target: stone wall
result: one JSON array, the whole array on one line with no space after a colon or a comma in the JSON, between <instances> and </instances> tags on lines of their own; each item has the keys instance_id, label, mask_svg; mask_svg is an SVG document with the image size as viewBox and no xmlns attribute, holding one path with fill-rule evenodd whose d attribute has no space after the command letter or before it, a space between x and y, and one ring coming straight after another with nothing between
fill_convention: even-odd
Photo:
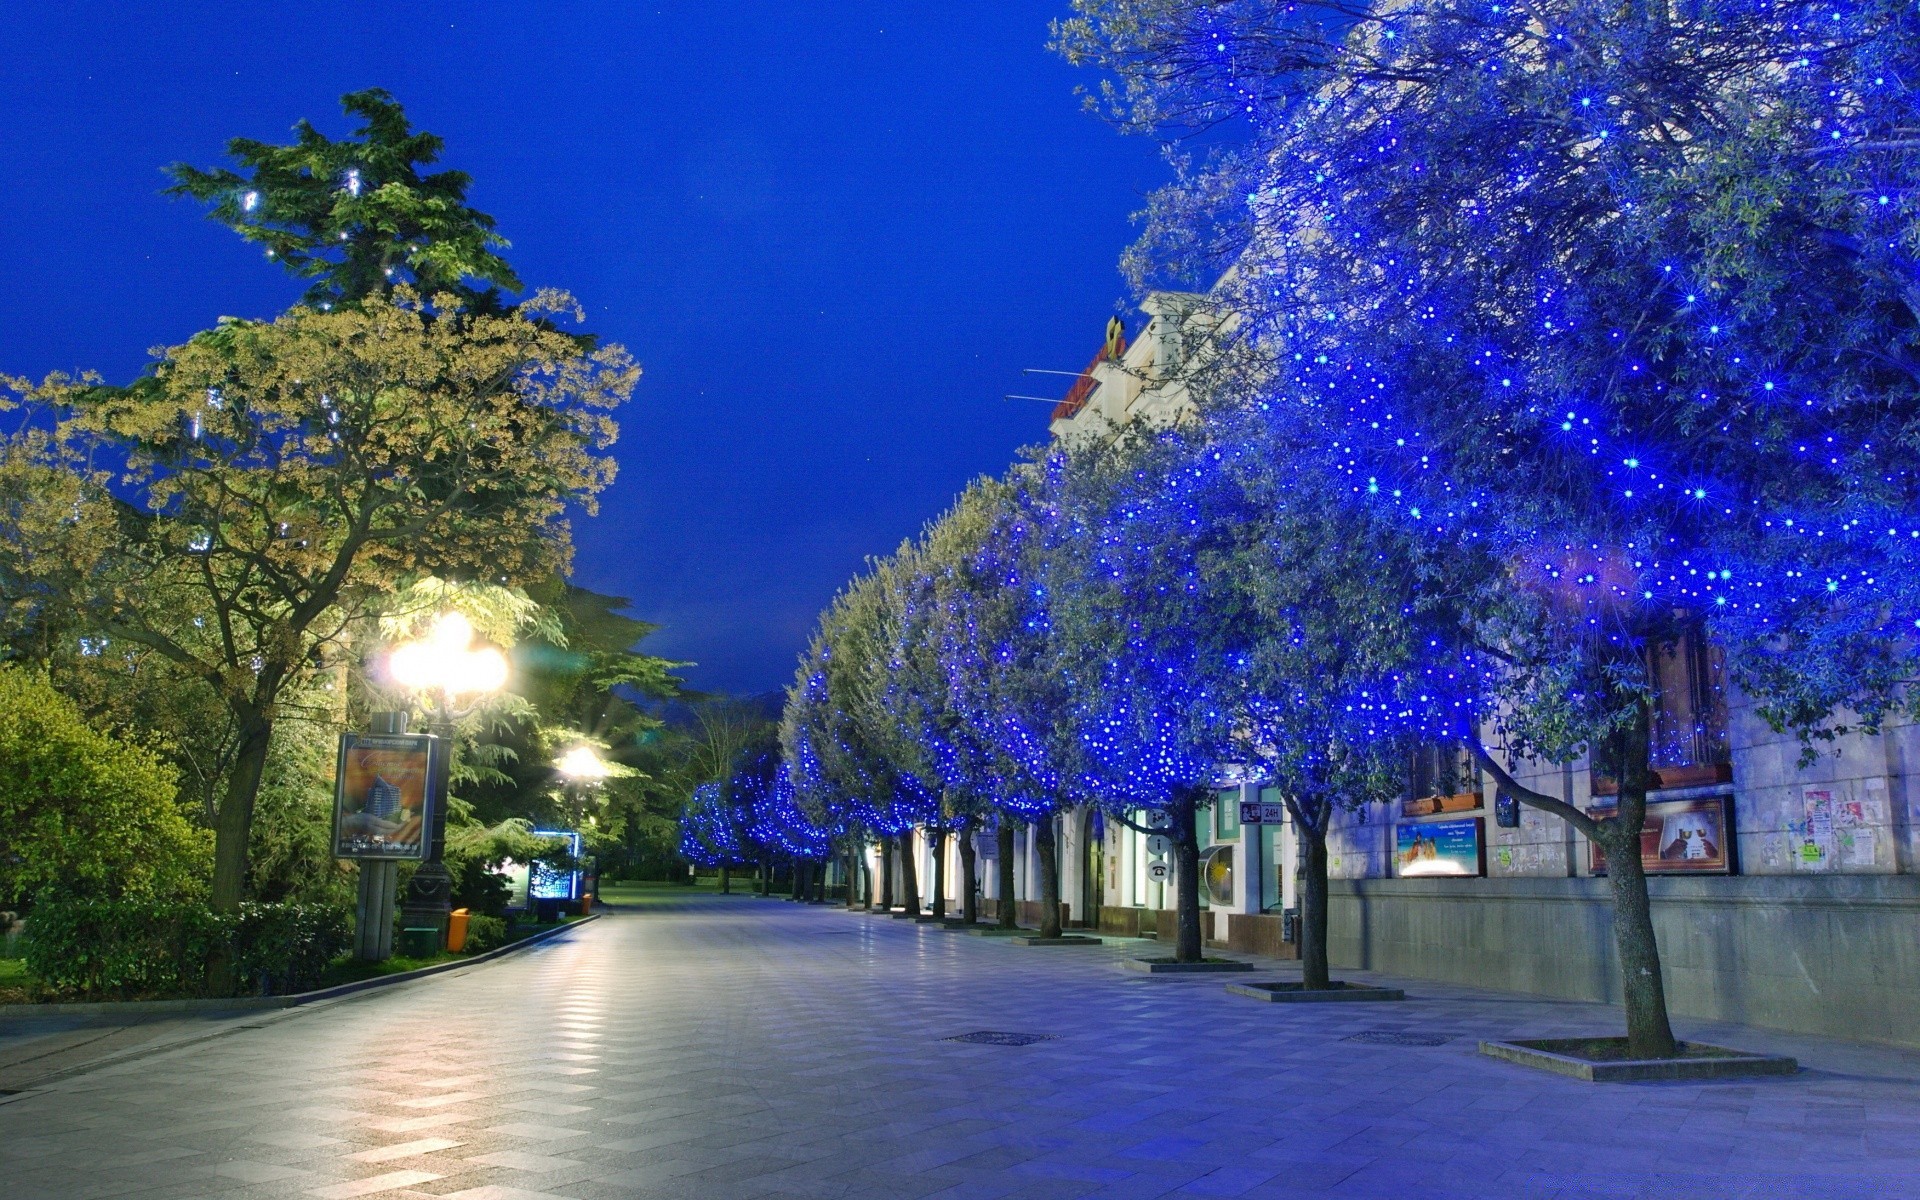
<instances>
[{"instance_id":1,"label":"stone wall","mask_svg":"<svg viewBox=\"0 0 1920 1200\"><path fill-rule=\"evenodd\" d=\"M1920 876L1804 875L1650 879L1670 1007L1677 1014L1920 1047ZM1612 944L1609 891L1603 878L1523 879L1381 879L1333 881L1330 908L1330 958L1335 965L1557 997L1618 1003L1620 987Z\"/></svg>"}]
</instances>

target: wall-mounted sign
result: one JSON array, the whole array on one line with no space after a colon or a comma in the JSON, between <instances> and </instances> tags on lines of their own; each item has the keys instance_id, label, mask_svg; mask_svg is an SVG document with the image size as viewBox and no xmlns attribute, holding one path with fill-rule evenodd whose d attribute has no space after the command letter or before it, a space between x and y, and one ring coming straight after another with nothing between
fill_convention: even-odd
<instances>
[{"instance_id":1,"label":"wall-mounted sign","mask_svg":"<svg viewBox=\"0 0 1920 1200\"><path fill-rule=\"evenodd\" d=\"M1720 796L1689 800L1649 802L1641 837L1642 869L1649 874L1731 873L1732 868L1731 823L1728 797ZM1589 842L1590 869L1597 874L1606 872L1605 854L1598 845ZM1617 811L1612 808L1588 809L1595 818L1611 818Z\"/></svg>"},{"instance_id":2,"label":"wall-mounted sign","mask_svg":"<svg viewBox=\"0 0 1920 1200\"><path fill-rule=\"evenodd\" d=\"M1240 805L1240 819L1243 824L1283 824L1286 819L1286 810L1283 802L1242 801Z\"/></svg>"},{"instance_id":3,"label":"wall-mounted sign","mask_svg":"<svg viewBox=\"0 0 1920 1200\"><path fill-rule=\"evenodd\" d=\"M375 735L350 733L341 735L336 775L333 852L337 859L423 859L427 853L427 814L433 771L432 738L427 735Z\"/></svg>"},{"instance_id":4,"label":"wall-mounted sign","mask_svg":"<svg viewBox=\"0 0 1920 1200\"><path fill-rule=\"evenodd\" d=\"M1172 839L1166 834L1156 833L1148 836L1146 840L1146 848L1149 854L1156 858L1164 858L1169 854L1173 846Z\"/></svg>"},{"instance_id":5,"label":"wall-mounted sign","mask_svg":"<svg viewBox=\"0 0 1920 1200\"><path fill-rule=\"evenodd\" d=\"M1171 878L1171 866L1166 860L1155 860L1147 865L1146 872L1149 880L1155 883L1165 883Z\"/></svg>"},{"instance_id":6,"label":"wall-mounted sign","mask_svg":"<svg viewBox=\"0 0 1920 1200\"><path fill-rule=\"evenodd\" d=\"M1472 877L1484 875L1481 818L1420 823L1401 823L1396 826L1396 874L1403 877L1443 876Z\"/></svg>"}]
</instances>

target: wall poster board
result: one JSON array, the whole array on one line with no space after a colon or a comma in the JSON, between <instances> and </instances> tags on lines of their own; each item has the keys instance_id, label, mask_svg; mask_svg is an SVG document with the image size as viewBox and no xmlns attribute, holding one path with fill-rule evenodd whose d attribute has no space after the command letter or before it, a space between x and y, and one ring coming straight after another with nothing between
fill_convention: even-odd
<instances>
[{"instance_id":1,"label":"wall poster board","mask_svg":"<svg viewBox=\"0 0 1920 1200\"><path fill-rule=\"evenodd\" d=\"M341 736L337 766L333 834L333 857L347 859L423 859L427 853L428 805L432 793L433 737L422 734L381 735L346 733Z\"/></svg>"},{"instance_id":2,"label":"wall poster board","mask_svg":"<svg viewBox=\"0 0 1920 1200\"><path fill-rule=\"evenodd\" d=\"M1402 877L1477 877L1485 874L1482 818L1420 823L1401 823L1396 826L1395 874Z\"/></svg>"},{"instance_id":3,"label":"wall poster board","mask_svg":"<svg viewBox=\"0 0 1920 1200\"><path fill-rule=\"evenodd\" d=\"M1648 802L1646 822L1641 834L1641 855L1643 870L1648 874L1730 874L1733 869L1731 798L1726 795L1692 799ZM1607 866L1603 850L1589 841L1589 865L1594 874L1603 874ZM1614 816L1616 808L1589 808L1589 814L1599 819Z\"/></svg>"}]
</instances>

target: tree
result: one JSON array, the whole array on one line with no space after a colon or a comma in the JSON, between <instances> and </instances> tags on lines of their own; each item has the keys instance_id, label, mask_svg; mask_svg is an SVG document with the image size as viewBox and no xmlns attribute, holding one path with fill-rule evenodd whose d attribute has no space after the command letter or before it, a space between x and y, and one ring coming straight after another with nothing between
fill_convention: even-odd
<instances>
[{"instance_id":1,"label":"tree","mask_svg":"<svg viewBox=\"0 0 1920 1200\"><path fill-rule=\"evenodd\" d=\"M1059 867L1054 824L1057 814L1097 799L1083 768L1086 710L1078 706L1073 683L1063 669L1066 654L1054 621L1050 555L1057 551L1058 523L1044 472L1026 463L1001 481L977 481L954 510L956 550L945 551L935 636L943 659L955 727L969 733L954 746L974 780L993 779L991 801L1001 814L999 853L1003 924L1009 922L1012 890L1012 819L1031 823L1038 868L1041 937L1060 937Z\"/></svg>"},{"instance_id":2,"label":"tree","mask_svg":"<svg viewBox=\"0 0 1920 1200\"><path fill-rule=\"evenodd\" d=\"M195 828L178 802L175 774L156 754L89 728L74 704L43 680L20 668L0 664L0 828L6 829L6 850L0 854L0 903L13 907L47 888L98 898L140 897L170 901L201 888L210 848L205 832Z\"/></svg>"},{"instance_id":3,"label":"tree","mask_svg":"<svg viewBox=\"0 0 1920 1200\"><path fill-rule=\"evenodd\" d=\"M1920 298L1912 284L1920 215L1905 181L1919 162L1920 95L1903 85L1920 54L1920 19L1909 4L1758 0L1695 7L1550 0L1506 6L1313 3L1285 6L1086 0L1056 35L1069 56L1116 70L1115 110L1135 128L1224 125L1240 136L1158 197L1131 265L1137 275L1225 276L1212 299L1239 324L1221 395L1268 418L1283 445L1311 447L1357 510L1420 539L1470 550L1495 564L1501 596L1477 612L1480 650L1502 661L1501 694L1461 727L1477 757L1509 795L1566 819L1606 852L1631 1052L1651 1058L1674 1053L1639 846L1653 753L1650 658L1682 635L1707 636L1726 650L1731 675L1777 727L1799 730L1809 749L1849 728L1871 729L1912 703L1920 483L1911 461L1920 408ZM1517 783L1508 768L1520 756L1565 762L1585 753L1619 784L1615 814L1589 814Z\"/></svg>"},{"instance_id":4,"label":"tree","mask_svg":"<svg viewBox=\"0 0 1920 1200\"><path fill-rule=\"evenodd\" d=\"M549 317L578 312L558 294L543 295L509 314L429 312L403 292L331 311L297 308L274 322L231 321L164 352L150 375L124 389L54 375L37 386L10 380L15 397L50 409L52 432L29 427L6 442L0 482L8 488L1 575L59 597L94 634L153 650L214 690L234 717L237 744L216 819L213 904L232 909L244 894L249 830L279 706L286 690L331 653L350 624L407 577L428 573L518 582L564 570L570 554L568 507L587 508L612 476L610 411L630 394L638 369L618 347L591 352L547 326Z\"/></svg>"},{"instance_id":5,"label":"tree","mask_svg":"<svg viewBox=\"0 0 1920 1200\"><path fill-rule=\"evenodd\" d=\"M295 125L296 142L283 146L245 138L231 139L227 151L245 173L222 167L208 170L177 163L166 169L175 183L167 192L210 205L208 216L265 249L265 254L298 277L312 280L302 302L322 309L407 287L424 296L454 295L465 308L499 309L498 287L519 291L521 282L497 251L509 246L495 231L495 219L465 203L470 177L459 171L421 172L439 159L445 144L434 134L413 130L401 106L377 87L342 96L342 109L366 122L350 140L332 141L304 119Z\"/></svg>"}]
</instances>

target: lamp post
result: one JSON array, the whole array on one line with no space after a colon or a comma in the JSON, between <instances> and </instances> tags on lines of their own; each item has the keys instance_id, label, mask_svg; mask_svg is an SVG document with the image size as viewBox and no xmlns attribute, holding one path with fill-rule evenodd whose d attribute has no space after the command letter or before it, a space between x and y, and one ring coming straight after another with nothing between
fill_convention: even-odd
<instances>
[{"instance_id":1,"label":"lamp post","mask_svg":"<svg viewBox=\"0 0 1920 1200\"><path fill-rule=\"evenodd\" d=\"M435 929L435 947L444 946L453 881L443 862L454 724L487 694L500 690L508 678L508 664L502 651L490 646L475 647L473 626L461 613L450 611L438 616L426 637L396 646L387 659L387 673L393 682L415 694L426 712L434 743L427 857L412 876L403 910L403 926L409 930Z\"/></svg>"},{"instance_id":2,"label":"lamp post","mask_svg":"<svg viewBox=\"0 0 1920 1200\"><path fill-rule=\"evenodd\" d=\"M621 771L601 757L591 745L580 744L572 747L555 760L555 769L564 779L570 820L576 834L584 822L582 792L598 785ZM582 912L587 911L585 907L586 899L583 881Z\"/></svg>"}]
</instances>

